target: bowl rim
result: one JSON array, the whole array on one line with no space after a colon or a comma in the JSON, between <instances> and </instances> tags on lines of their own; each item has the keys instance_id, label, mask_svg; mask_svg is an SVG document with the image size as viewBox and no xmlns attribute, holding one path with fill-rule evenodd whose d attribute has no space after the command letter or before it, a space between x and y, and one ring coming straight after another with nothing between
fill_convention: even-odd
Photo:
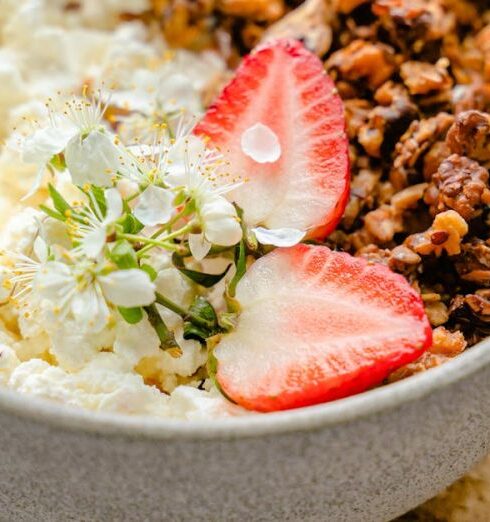
<instances>
[{"instance_id":1,"label":"bowl rim","mask_svg":"<svg viewBox=\"0 0 490 522\"><path fill-rule=\"evenodd\" d=\"M165 440L171 439L184 440L236 439L320 429L365 418L423 398L434 392L463 380L480 371L485 371L490 364L490 336L445 364L400 381L383 386L346 398L327 403L280 412L208 419L176 419L108 412L95 412L57 402L53 400L28 395L0 386L0 411L58 428L81 432L118 437L145 438Z\"/></svg>"}]
</instances>

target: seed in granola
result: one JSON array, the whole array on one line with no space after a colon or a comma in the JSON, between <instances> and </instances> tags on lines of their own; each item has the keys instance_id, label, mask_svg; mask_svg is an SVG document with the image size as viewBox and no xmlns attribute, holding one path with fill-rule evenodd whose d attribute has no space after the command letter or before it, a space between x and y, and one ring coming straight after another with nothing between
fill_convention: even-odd
<instances>
[{"instance_id":1,"label":"seed in granola","mask_svg":"<svg viewBox=\"0 0 490 522\"><path fill-rule=\"evenodd\" d=\"M433 245L441 245L447 241L449 237L449 233L447 231L439 230L434 232L430 234L430 239Z\"/></svg>"},{"instance_id":2,"label":"seed in granola","mask_svg":"<svg viewBox=\"0 0 490 522\"><path fill-rule=\"evenodd\" d=\"M429 255L433 253L437 256L440 256L444 250L450 255L458 255L461 251L461 243L462 239L468 232L468 226L465 220L458 213L453 210L449 210L438 214L437 214L432 225L427 231L409 236L405 241L405 245L420 255ZM437 232L443 232L447 237L445 241L439 244L432 241L433 234L437 238L441 239L443 235Z\"/></svg>"}]
</instances>

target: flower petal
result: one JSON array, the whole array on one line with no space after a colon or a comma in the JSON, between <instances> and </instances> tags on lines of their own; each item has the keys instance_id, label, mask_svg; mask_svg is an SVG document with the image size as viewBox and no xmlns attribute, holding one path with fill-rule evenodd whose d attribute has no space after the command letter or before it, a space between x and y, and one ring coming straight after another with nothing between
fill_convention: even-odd
<instances>
[{"instance_id":1,"label":"flower petal","mask_svg":"<svg viewBox=\"0 0 490 522\"><path fill-rule=\"evenodd\" d=\"M155 300L155 286L146 272L138 269L128 269L115 271L106 276L99 276L98 279L106 299L117 306L130 307L146 306L152 304Z\"/></svg>"},{"instance_id":2,"label":"flower petal","mask_svg":"<svg viewBox=\"0 0 490 522\"><path fill-rule=\"evenodd\" d=\"M50 261L38 272L34 280L34 286L40 296L52 302L53 305L57 306L76 289L76 280L69 266L63 263L55 261Z\"/></svg>"},{"instance_id":3,"label":"flower petal","mask_svg":"<svg viewBox=\"0 0 490 522\"><path fill-rule=\"evenodd\" d=\"M142 223L147 226L154 226L165 223L170 220L173 210L174 193L168 190L150 184L141 195L137 204L134 210L135 217Z\"/></svg>"},{"instance_id":4,"label":"flower petal","mask_svg":"<svg viewBox=\"0 0 490 522\"><path fill-rule=\"evenodd\" d=\"M77 323L82 330L89 330L95 332L101 331L108 323L110 316L110 312L101 290L92 285L75 294L71 302L71 307L73 315Z\"/></svg>"},{"instance_id":5,"label":"flower petal","mask_svg":"<svg viewBox=\"0 0 490 522\"><path fill-rule=\"evenodd\" d=\"M46 164L42 164L38 169L33 183L28 191L21 199L21 201L25 201L31 197L38 191L41 186L46 169Z\"/></svg>"},{"instance_id":6,"label":"flower petal","mask_svg":"<svg viewBox=\"0 0 490 522\"><path fill-rule=\"evenodd\" d=\"M211 243L206 240L203 233L199 234L189 234L188 238L190 250L193 257L198 261L202 260L207 255L211 248Z\"/></svg>"},{"instance_id":7,"label":"flower petal","mask_svg":"<svg viewBox=\"0 0 490 522\"><path fill-rule=\"evenodd\" d=\"M274 163L281 157L281 146L277 135L267 126L261 123L257 123L244 131L241 137L241 148L244 153L258 163Z\"/></svg>"},{"instance_id":8,"label":"flower petal","mask_svg":"<svg viewBox=\"0 0 490 522\"><path fill-rule=\"evenodd\" d=\"M107 187L112 185L112 179L119 169L120 163L119 157L120 153L118 147L114 144L113 139L108 135L99 131L93 131L83 139L78 135L72 138L65 149L65 157L66 163L74 184L82 186L88 183L98 186Z\"/></svg>"},{"instance_id":9,"label":"flower petal","mask_svg":"<svg viewBox=\"0 0 490 522\"><path fill-rule=\"evenodd\" d=\"M34 253L39 261L43 263L47 262L48 256L48 247L46 243L42 237L38 236L35 240L33 245L33 249Z\"/></svg>"},{"instance_id":10,"label":"flower petal","mask_svg":"<svg viewBox=\"0 0 490 522\"><path fill-rule=\"evenodd\" d=\"M213 244L224 246L231 246L239 242L242 237L242 231L235 208L231 203L221 196L213 196L206 201L201 207L199 213L206 239Z\"/></svg>"},{"instance_id":11,"label":"flower petal","mask_svg":"<svg viewBox=\"0 0 490 522\"><path fill-rule=\"evenodd\" d=\"M290 247L299 243L305 236L307 232L292 228L283 228L270 230L262 227L252 228L252 231L255 235L259 243L266 245L271 245L279 247Z\"/></svg>"},{"instance_id":12,"label":"flower petal","mask_svg":"<svg viewBox=\"0 0 490 522\"><path fill-rule=\"evenodd\" d=\"M122 215L123 209L123 205L122 198L119 191L114 188L112 188L105 191L105 197L107 205L107 212L104 221L105 224L110 224L117 220Z\"/></svg>"},{"instance_id":13,"label":"flower petal","mask_svg":"<svg viewBox=\"0 0 490 522\"><path fill-rule=\"evenodd\" d=\"M44 165L49 162L54 155L63 151L72 137L73 137L76 131L72 128L66 129L55 127L41 128L26 138L23 144L22 150L23 154L23 160L28 163L35 163Z\"/></svg>"},{"instance_id":14,"label":"flower petal","mask_svg":"<svg viewBox=\"0 0 490 522\"><path fill-rule=\"evenodd\" d=\"M95 229L87 234L81 241L81 248L84 254L88 257L94 259L98 257L102 251L104 247L106 240L106 231L104 227L100 227Z\"/></svg>"}]
</instances>

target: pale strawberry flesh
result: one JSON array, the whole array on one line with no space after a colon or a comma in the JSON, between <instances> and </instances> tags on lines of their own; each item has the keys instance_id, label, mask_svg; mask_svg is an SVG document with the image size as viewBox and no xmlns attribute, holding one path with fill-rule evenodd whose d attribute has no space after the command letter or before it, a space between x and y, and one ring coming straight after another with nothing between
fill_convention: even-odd
<instances>
[{"instance_id":1,"label":"pale strawberry flesh","mask_svg":"<svg viewBox=\"0 0 490 522\"><path fill-rule=\"evenodd\" d=\"M214 352L218 361L217 381L227 396L246 408L259 411L270 411L300 407L349 396L380 384L392 371L418 358L431 345L431 329L420 298L404 278L381 265L370 265L363 259L332 251L322 246L299 245L286 249L278 249L260 259L251 267L238 286L237 294L242 310L236 330L224 337Z\"/></svg>"},{"instance_id":2,"label":"pale strawberry flesh","mask_svg":"<svg viewBox=\"0 0 490 522\"><path fill-rule=\"evenodd\" d=\"M220 149L230 164L230 172L248 181L229 195L243 209L246 223L275 228L291 227L309 231L309 237L324 237L333 230L340 219L345 208L349 189L348 141L345 132L345 121L342 104L331 79L327 76L319 59L304 48L301 43L291 40L277 40L262 46L243 60L232 81L228 84L197 127L195 133L210 137L212 145ZM244 153L241 147L241 138L244 132L258 123L266 125L278 136L282 152L280 158L272 163L258 163Z\"/></svg>"}]
</instances>

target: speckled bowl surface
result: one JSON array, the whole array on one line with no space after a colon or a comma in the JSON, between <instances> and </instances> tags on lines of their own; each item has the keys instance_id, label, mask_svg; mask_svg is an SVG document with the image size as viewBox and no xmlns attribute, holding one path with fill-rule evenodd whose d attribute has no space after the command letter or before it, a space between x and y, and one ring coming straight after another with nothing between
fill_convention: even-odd
<instances>
[{"instance_id":1,"label":"speckled bowl surface","mask_svg":"<svg viewBox=\"0 0 490 522\"><path fill-rule=\"evenodd\" d=\"M287 412L202 422L161 420L149 418L89 413L0 389L0 520L12 522L69 521L103 522L216 521L276 521L383 522L401 514L432 496L463 474L490 450L490 343L488 339L445 365L400 382L332 403Z\"/></svg>"}]
</instances>

